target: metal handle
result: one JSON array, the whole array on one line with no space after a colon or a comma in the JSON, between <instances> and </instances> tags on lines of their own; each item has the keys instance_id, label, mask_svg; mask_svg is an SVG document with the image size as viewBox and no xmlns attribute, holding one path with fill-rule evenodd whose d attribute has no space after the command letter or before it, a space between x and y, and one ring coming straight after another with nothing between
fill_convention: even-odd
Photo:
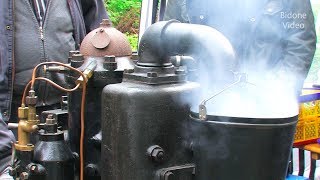
<instances>
[{"instance_id":1,"label":"metal handle","mask_svg":"<svg viewBox=\"0 0 320 180\"><path fill-rule=\"evenodd\" d=\"M252 84L247 81L247 74L245 73L239 73L238 78L236 81L231 84L227 86L223 89L207 99L203 100L199 106L199 119L202 120L206 120L207 114L206 103L215 97L219 95L225 91L238 84L239 83L243 82L247 83Z\"/></svg>"}]
</instances>

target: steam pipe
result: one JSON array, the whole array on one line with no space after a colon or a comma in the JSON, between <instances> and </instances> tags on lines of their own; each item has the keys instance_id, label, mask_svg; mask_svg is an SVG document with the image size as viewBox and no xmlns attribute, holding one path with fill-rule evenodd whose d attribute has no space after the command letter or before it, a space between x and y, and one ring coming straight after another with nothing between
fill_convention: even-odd
<instances>
[{"instance_id":1,"label":"steam pipe","mask_svg":"<svg viewBox=\"0 0 320 180\"><path fill-rule=\"evenodd\" d=\"M167 67L172 65L169 57L176 55L189 55L198 59L205 60L207 64L214 64L225 68L234 69L236 65L235 54L232 46L228 40L218 31L208 26L191 24L181 23L175 20L169 21L162 21L154 24L146 30L141 39L138 52L140 58L137 64L138 66L151 67Z\"/></svg>"}]
</instances>

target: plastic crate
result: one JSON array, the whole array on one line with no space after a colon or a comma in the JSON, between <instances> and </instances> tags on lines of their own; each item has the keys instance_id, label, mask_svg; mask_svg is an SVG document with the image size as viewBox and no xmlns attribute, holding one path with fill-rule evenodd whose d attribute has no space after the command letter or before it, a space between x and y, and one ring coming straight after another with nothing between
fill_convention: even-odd
<instances>
[{"instance_id":1,"label":"plastic crate","mask_svg":"<svg viewBox=\"0 0 320 180\"><path fill-rule=\"evenodd\" d=\"M304 95L300 96L300 103L298 121L296 129L296 131L294 139L294 145L301 145L311 143L315 143L320 136L320 95L319 90L314 91L310 90L306 90Z\"/></svg>"}]
</instances>

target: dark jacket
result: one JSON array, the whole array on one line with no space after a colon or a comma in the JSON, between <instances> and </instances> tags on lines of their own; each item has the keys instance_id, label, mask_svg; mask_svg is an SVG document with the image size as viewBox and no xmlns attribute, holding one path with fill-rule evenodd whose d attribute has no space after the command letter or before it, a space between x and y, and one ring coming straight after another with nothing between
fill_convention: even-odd
<instances>
[{"instance_id":1,"label":"dark jacket","mask_svg":"<svg viewBox=\"0 0 320 180\"><path fill-rule=\"evenodd\" d=\"M7 128L4 121L7 121L10 116L13 90L14 75L15 71L14 62L14 14L14 0L7 0L3 1L0 1L0 67L0 113L3 116L0 119L0 172L8 165L6 161L11 152L11 146L10 142L15 140L11 132ZM108 16L102 0L67 0L74 28L74 32L73 36L78 48L82 40L86 34L95 28L97 28L102 19L108 18Z\"/></svg>"},{"instance_id":2,"label":"dark jacket","mask_svg":"<svg viewBox=\"0 0 320 180\"><path fill-rule=\"evenodd\" d=\"M316 36L314 24L314 18L309 1L293 0L288 1L282 0L236 0L232 1L220 0L203 0L199 1L195 0L169 0L165 16L166 19L177 19L183 22L187 22L206 25L213 27L221 32L228 38L236 51L240 66L245 71L249 72L253 70L259 72L263 71L272 74L284 74L289 79L295 82L295 87L300 90L306 77L312 62L316 46Z\"/></svg>"}]
</instances>

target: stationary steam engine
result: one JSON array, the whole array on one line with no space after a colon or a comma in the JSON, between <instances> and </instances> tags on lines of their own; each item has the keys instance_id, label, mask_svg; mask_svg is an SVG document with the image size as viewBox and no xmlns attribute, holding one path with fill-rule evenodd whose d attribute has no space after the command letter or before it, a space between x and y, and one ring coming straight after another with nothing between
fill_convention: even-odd
<instances>
[{"instance_id":1,"label":"stationary steam engine","mask_svg":"<svg viewBox=\"0 0 320 180\"><path fill-rule=\"evenodd\" d=\"M45 63L39 66L49 73L64 73L68 87L58 88L68 93L63 98L62 108L43 112L39 115L36 108L37 96L32 84L40 78L33 76L30 90L19 109L18 140L14 145L14 159L11 174L22 179L68 180L72 179L133 180L283 180L286 175L289 157L297 116L272 118L266 117L235 117L227 114L220 116L206 106L211 102L212 91L206 91L205 82L215 89L222 89L231 84L247 83L244 74L235 73L237 61L232 47L228 40L217 30L205 26L180 23L176 21L165 21L156 23L149 27L140 40L138 56L133 56L128 42L120 32L110 26L109 21L103 21L100 27L88 34L81 45L80 51L70 52L69 64L53 63ZM199 65L195 74L193 64ZM204 78L202 72L207 72Z\"/></svg>"}]
</instances>

